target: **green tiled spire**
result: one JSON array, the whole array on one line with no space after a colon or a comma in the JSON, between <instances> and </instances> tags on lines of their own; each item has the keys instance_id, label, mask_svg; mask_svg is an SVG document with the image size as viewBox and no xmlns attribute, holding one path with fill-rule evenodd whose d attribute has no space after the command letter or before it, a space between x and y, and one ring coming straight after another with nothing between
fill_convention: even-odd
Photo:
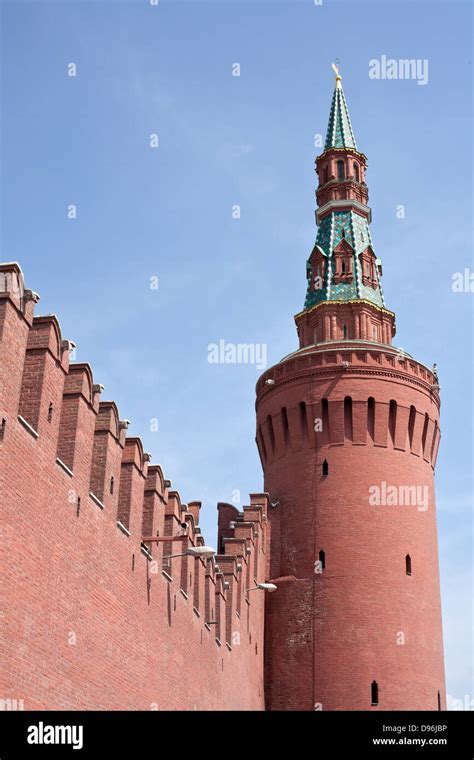
<instances>
[{"instance_id":1,"label":"green tiled spire","mask_svg":"<svg viewBox=\"0 0 474 760\"><path fill-rule=\"evenodd\" d=\"M333 96L324 151L337 149L337 161L344 162L343 176L339 177L332 157L322 159L319 164L320 190L317 203L323 212L317 220L318 228L314 251L307 263L308 285L304 311L322 302L366 300L384 309L384 298L380 280L379 266L375 268L373 281L369 281L363 270L362 254L370 249L370 256L375 256L369 229L370 210L366 203L367 196L365 180L359 181L365 169L365 156L358 153L345 99L338 67L332 64L336 75L336 83ZM335 249L341 245L343 240L351 249L351 277L336 276L336 266ZM313 269L312 257L317 250L324 261L324 278L316 288L314 279L318 266ZM353 171L357 163L357 176Z\"/></svg>"},{"instance_id":2,"label":"green tiled spire","mask_svg":"<svg viewBox=\"0 0 474 760\"><path fill-rule=\"evenodd\" d=\"M341 83L340 78L336 78L336 85L333 96L327 132L325 145L324 149L335 148L353 148L357 150L356 144L349 116L347 105Z\"/></svg>"}]
</instances>

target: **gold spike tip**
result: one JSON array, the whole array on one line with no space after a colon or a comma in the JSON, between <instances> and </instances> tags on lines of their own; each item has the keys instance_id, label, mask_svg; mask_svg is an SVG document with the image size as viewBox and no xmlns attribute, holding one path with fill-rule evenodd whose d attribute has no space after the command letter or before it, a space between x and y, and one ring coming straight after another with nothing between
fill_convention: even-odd
<instances>
[{"instance_id":1,"label":"gold spike tip","mask_svg":"<svg viewBox=\"0 0 474 760\"><path fill-rule=\"evenodd\" d=\"M336 63L332 63L332 68L336 75L336 88L340 88L341 84L342 78L339 73L339 69Z\"/></svg>"}]
</instances>

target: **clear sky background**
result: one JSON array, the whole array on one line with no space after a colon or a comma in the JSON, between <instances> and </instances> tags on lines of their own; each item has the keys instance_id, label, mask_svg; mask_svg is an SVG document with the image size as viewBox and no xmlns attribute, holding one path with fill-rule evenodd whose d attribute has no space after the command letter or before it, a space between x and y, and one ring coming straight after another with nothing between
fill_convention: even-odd
<instances>
[{"instance_id":1,"label":"clear sky background","mask_svg":"<svg viewBox=\"0 0 474 760\"><path fill-rule=\"evenodd\" d=\"M297 347L293 315L303 308L306 285L305 263L315 240L315 133L325 133L334 83L330 63L338 56L356 141L369 160L368 175L374 248L383 261L386 305L397 313L397 344L428 365L438 364L442 396L442 441L437 467L439 534L448 695L458 700L472 697L472 293L452 293L452 275L469 267L472 273L472 192L471 5L467 2L350 2L299 0L192 2L135 0L2 2L2 261L20 261L28 286L42 295L37 313L57 313L65 336L78 343L77 360L91 362L95 380L106 385L102 398L116 400L122 417L133 421L128 433L139 436L185 501L202 499L202 527L208 543L215 542L216 502L230 501L236 488L244 505L248 492L262 490L262 474L255 443L254 386L260 371L254 366L208 364L207 344L220 341L267 344L269 366ZM369 79L369 59L382 57L429 59L429 83ZM77 220L67 219L68 204L77 204ZM159 149L149 148L150 133L159 135ZM77 64L77 77L67 77L67 64ZM241 219L232 219L232 205L241 205ZM159 290L150 290L150 276L159 276ZM241 77L232 77L232 63L241 65ZM405 219L396 218L396 206L405 206ZM158 419L159 432L150 431L152 418Z\"/></svg>"}]
</instances>

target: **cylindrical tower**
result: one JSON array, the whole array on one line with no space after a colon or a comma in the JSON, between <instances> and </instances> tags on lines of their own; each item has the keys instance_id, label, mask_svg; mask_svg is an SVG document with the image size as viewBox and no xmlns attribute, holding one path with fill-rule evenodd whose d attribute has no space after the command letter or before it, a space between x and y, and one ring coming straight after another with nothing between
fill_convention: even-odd
<instances>
[{"instance_id":1,"label":"cylindrical tower","mask_svg":"<svg viewBox=\"0 0 474 760\"><path fill-rule=\"evenodd\" d=\"M295 316L301 347L262 375L257 384L257 441L271 504L269 515L269 578L277 583L277 592L267 596L265 645L267 710L445 710L445 693L434 484L434 469L439 443L439 388L436 374L390 343L395 332L394 314L386 309L380 284L381 262L375 258L369 232L370 212L365 177L366 157L357 151L339 75L337 77L324 153L318 157L318 238L307 265L308 291L304 311Z\"/></svg>"}]
</instances>

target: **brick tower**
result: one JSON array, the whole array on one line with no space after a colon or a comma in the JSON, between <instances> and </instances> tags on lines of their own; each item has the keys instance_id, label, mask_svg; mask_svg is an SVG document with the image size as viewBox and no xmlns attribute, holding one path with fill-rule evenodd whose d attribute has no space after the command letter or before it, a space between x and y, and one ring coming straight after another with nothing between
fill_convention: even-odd
<instances>
[{"instance_id":1,"label":"brick tower","mask_svg":"<svg viewBox=\"0 0 474 760\"><path fill-rule=\"evenodd\" d=\"M396 316L386 308L381 285L382 264L374 252L369 227L371 216L365 179L367 159L357 148L339 75L337 71L324 152L316 158L318 237L307 263L308 288L303 311L295 316L300 348L266 371L257 382L257 442L271 504L269 511L269 576L279 589L266 597L265 662L267 710L445 710L445 696L434 483L434 470L439 443L439 389L436 373L392 345Z\"/></svg>"}]
</instances>

